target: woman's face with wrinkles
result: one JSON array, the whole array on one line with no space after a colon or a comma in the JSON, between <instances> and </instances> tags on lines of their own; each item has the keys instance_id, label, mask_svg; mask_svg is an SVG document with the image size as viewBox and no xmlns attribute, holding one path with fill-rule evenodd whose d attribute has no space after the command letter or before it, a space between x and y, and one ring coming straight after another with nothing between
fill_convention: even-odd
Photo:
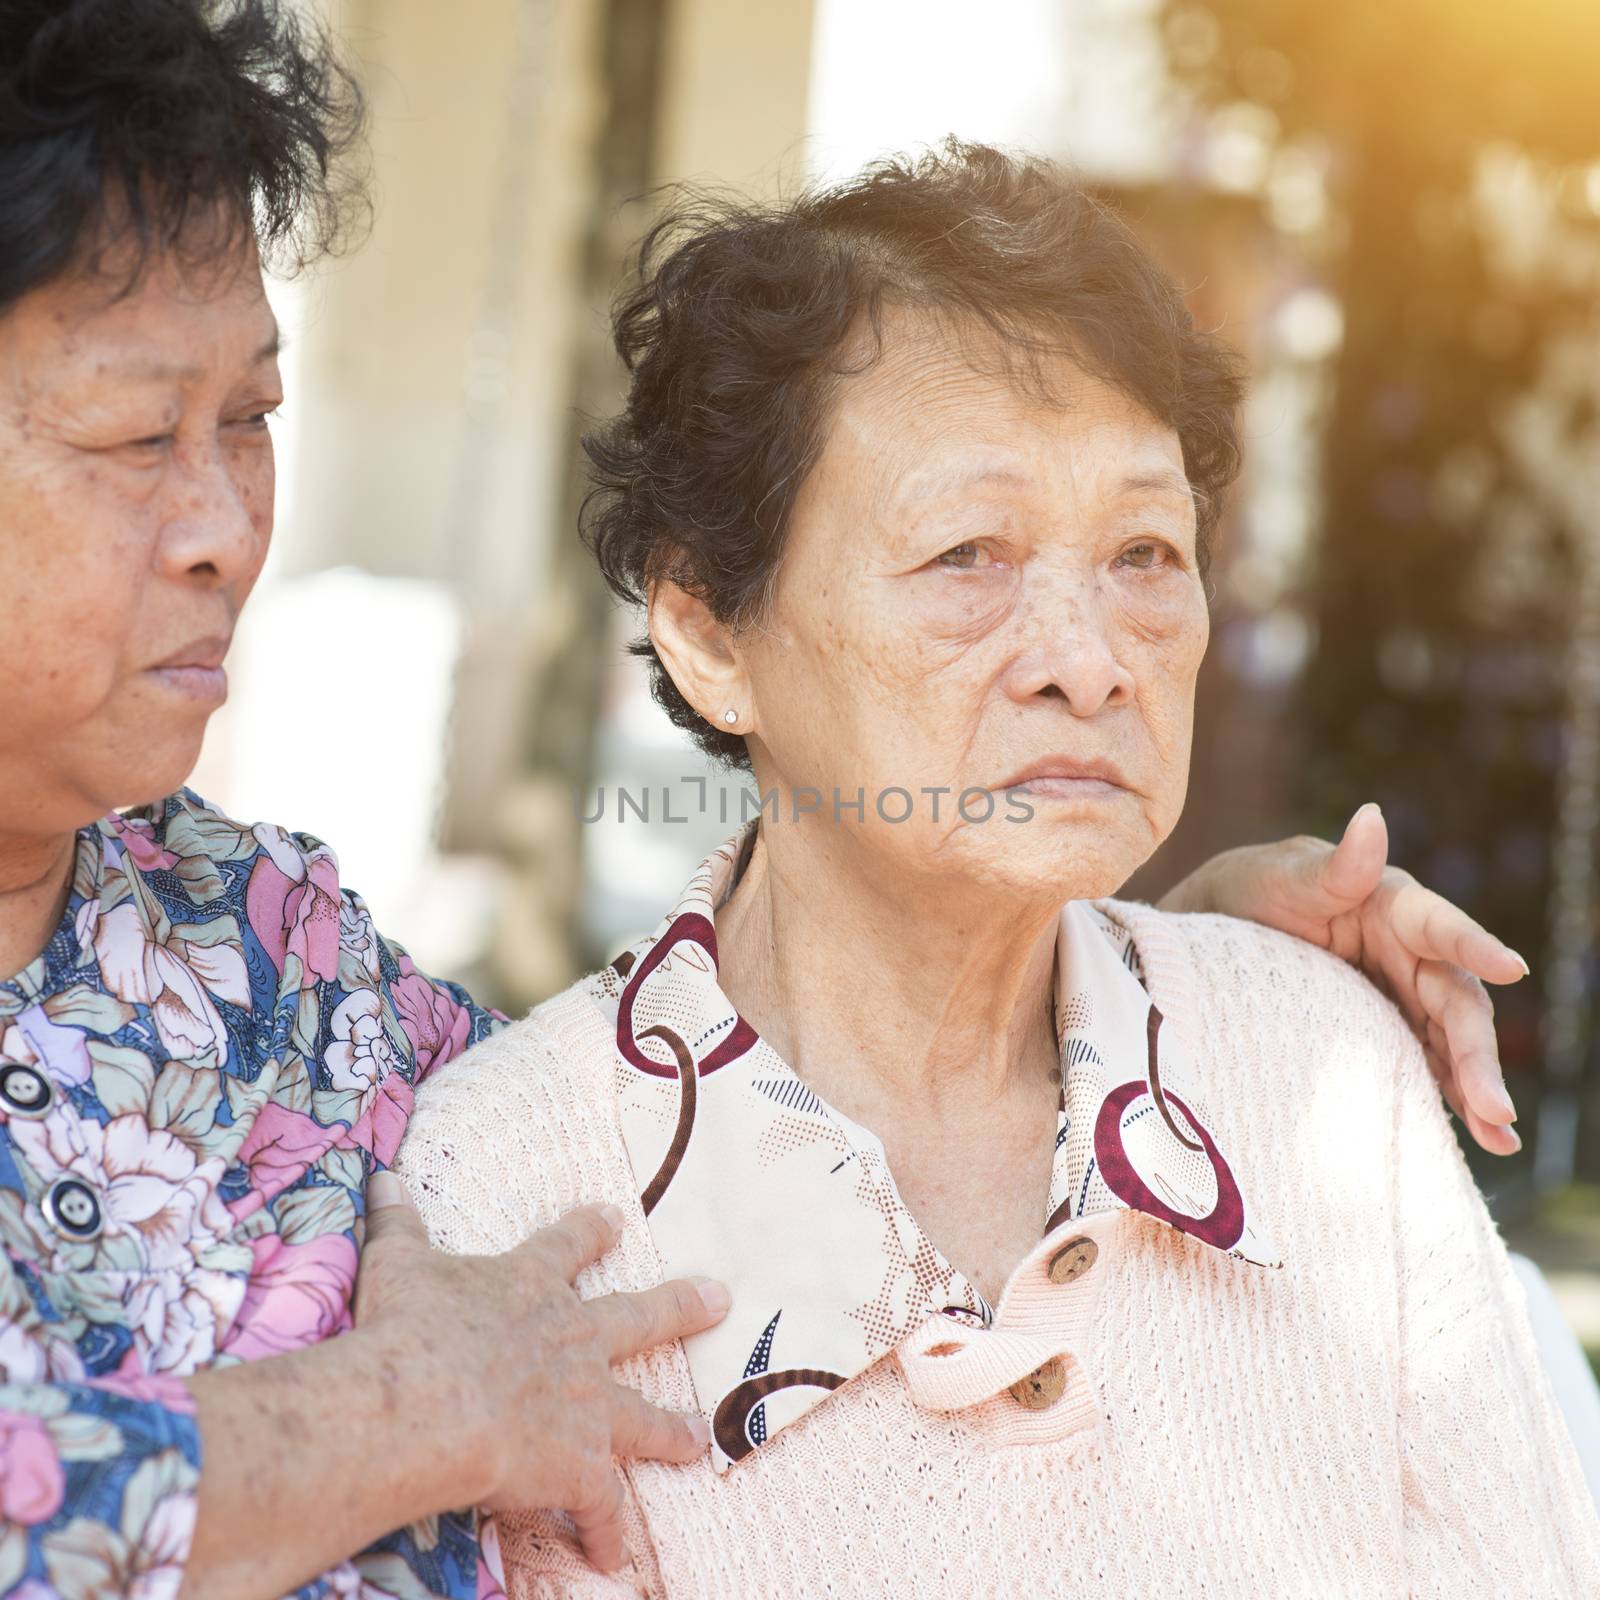
<instances>
[{"instance_id":1,"label":"woman's face with wrinkles","mask_svg":"<svg viewBox=\"0 0 1600 1600\"><path fill-rule=\"evenodd\" d=\"M1208 640L1208 610L1197 562L1195 505L1176 432L1062 356L1047 366L1048 400L924 320L897 313L886 320L883 359L839 384L823 452L799 495L768 615L731 641L748 693L752 759L759 785L820 790L823 818L899 871L980 881L1026 898L1082 898L1114 892L1172 831L1185 799L1196 675ZM906 822L880 819L873 797L893 788L915 798ZM866 789L865 820L850 809L831 822L833 789L848 800ZM907 802L892 796L883 810L897 817Z\"/></svg>"},{"instance_id":2,"label":"woman's face with wrinkles","mask_svg":"<svg viewBox=\"0 0 1600 1600\"><path fill-rule=\"evenodd\" d=\"M0 316L0 774L0 833L69 833L113 808L153 800L183 783L196 759L207 721L226 693L222 657L267 553L273 510L273 452L265 416L282 401L276 330L253 247L242 244L237 256L193 268L174 255L157 255L126 293L116 293L123 257L113 256L111 278L72 272L31 292Z\"/></svg>"}]
</instances>

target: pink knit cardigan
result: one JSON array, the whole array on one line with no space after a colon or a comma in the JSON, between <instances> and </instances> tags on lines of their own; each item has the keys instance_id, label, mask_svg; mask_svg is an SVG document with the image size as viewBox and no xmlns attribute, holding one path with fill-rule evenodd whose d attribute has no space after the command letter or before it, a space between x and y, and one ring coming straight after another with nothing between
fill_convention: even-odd
<instances>
[{"instance_id":1,"label":"pink knit cardigan","mask_svg":"<svg viewBox=\"0 0 1600 1600\"><path fill-rule=\"evenodd\" d=\"M1339 960L1254 925L1105 902L1134 932L1153 1000L1189 1036L1241 1181L1257 1200L1285 1261L1281 1271L1250 1271L1136 1211L1098 1218L1093 1310L1046 1278L1054 1234L1020 1262L999 1304L997 1328L1061 1332L1091 1383L1092 1417L1066 1405L1027 1411L1007 1392L957 1412L919 1406L904 1376L914 1338L730 1470L619 1462L628 1497L630 1567L602 1577L582 1563L565 1518L544 1512L496 1519L509 1596L777 1598L782 1597L1238 1597L1242 1600L1468 1600L1598 1600L1600 1524L1537 1355L1520 1286L1464 1162L1417 1044L1397 1011ZM450 1251L501 1252L577 1203L614 1201L629 1218L622 1243L578 1281L585 1295L648 1286L662 1277L615 1115L611 1036L594 1004L575 988L483 1045L424 1087L398 1165L437 1243ZM662 1405L690 1409L696 1400L681 1345L626 1363L622 1377Z\"/></svg>"}]
</instances>

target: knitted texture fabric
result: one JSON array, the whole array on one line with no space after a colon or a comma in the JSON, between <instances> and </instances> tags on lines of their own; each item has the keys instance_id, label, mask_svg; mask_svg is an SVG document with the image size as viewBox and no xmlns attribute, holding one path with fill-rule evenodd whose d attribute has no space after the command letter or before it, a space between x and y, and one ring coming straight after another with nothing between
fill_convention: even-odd
<instances>
[{"instance_id":1,"label":"knitted texture fabric","mask_svg":"<svg viewBox=\"0 0 1600 1600\"><path fill-rule=\"evenodd\" d=\"M1600 1595L1600 1523L1536 1350L1520 1285L1464 1161L1420 1049L1400 1014L1355 972L1321 950L1247 923L1102 901L1133 932L1154 1002L1188 1037L1230 1156L1285 1262L1276 1271L1236 1262L1137 1211L1067 1223L1019 1263L999 1305L995 1331L1067 1351L1072 1380L1057 1405L1027 1410L1006 1389L962 1410L939 1410L938 1342L924 1329L729 1471L623 1461L631 1565L604 1577L584 1565L565 1517L544 1511L497 1518L510 1600L538 1597L905 1597L1271 1597L1275 1600L1593 1600ZM591 1000L574 988L484 1044L423 1087L398 1166L438 1246L456 1252L501 1252L579 1203L615 1202L627 1216L622 1242L577 1281L584 1296L651 1286L662 1276L616 1119L612 1035ZM624 1362L618 1375L659 1405L690 1410L696 1401L681 1345ZM1065 1238L1089 1231L1100 1247L1095 1264L1074 1283L1051 1284L1046 1264ZM1091 1315L1074 1295L1095 1279Z\"/></svg>"}]
</instances>

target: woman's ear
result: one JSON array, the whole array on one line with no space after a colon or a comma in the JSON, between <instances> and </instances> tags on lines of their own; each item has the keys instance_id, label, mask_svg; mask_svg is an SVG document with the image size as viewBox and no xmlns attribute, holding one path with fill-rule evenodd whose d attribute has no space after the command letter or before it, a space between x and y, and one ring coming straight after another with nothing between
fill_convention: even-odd
<instances>
[{"instance_id":1,"label":"woman's ear","mask_svg":"<svg viewBox=\"0 0 1600 1600\"><path fill-rule=\"evenodd\" d=\"M648 628L653 645L680 693L712 726L723 732L749 732L752 724L747 681L733 646L731 631L714 617L706 603L669 579L661 578L650 583L647 600Z\"/></svg>"}]
</instances>

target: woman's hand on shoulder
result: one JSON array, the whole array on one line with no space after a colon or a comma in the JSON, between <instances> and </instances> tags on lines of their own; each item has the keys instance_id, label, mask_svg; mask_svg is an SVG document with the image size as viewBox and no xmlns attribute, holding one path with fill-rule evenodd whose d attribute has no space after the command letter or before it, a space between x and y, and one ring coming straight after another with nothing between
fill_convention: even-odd
<instances>
[{"instance_id":1,"label":"woman's hand on shoulder","mask_svg":"<svg viewBox=\"0 0 1600 1600\"><path fill-rule=\"evenodd\" d=\"M710 1434L702 1418L662 1411L613 1378L611 1363L712 1326L725 1314L729 1298L720 1284L680 1279L643 1291L580 1300L572 1280L616 1243L622 1220L613 1207L582 1206L500 1256L454 1256L435 1249L399 1178L386 1171L369 1180L366 1236L354 1309L358 1334L381 1343L395 1377L399 1405L416 1405L442 1445L461 1456L468 1499L489 1509L549 1508L571 1514L587 1558L603 1571L617 1567L623 1557L622 1490L611 1461L615 1454L687 1464L705 1454Z\"/></svg>"},{"instance_id":2,"label":"woman's hand on shoulder","mask_svg":"<svg viewBox=\"0 0 1600 1600\"><path fill-rule=\"evenodd\" d=\"M1204 865L1159 901L1162 909L1183 912L1218 912L1261 923L1328 949L1358 967L1395 999L1417 1032L1443 1096L1480 1146L1494 1154L1512 1154L1522 1143L1510 1124L1517 1114L1504 1086L1490 1001L1484 983L1513 984L1528 973L1522 958L1455 906L1387 862L1388 835L1380 809L1371 803L1357 810L1338 845L1305 836L1225 852Z\"/></svg>"}]
</instances>

